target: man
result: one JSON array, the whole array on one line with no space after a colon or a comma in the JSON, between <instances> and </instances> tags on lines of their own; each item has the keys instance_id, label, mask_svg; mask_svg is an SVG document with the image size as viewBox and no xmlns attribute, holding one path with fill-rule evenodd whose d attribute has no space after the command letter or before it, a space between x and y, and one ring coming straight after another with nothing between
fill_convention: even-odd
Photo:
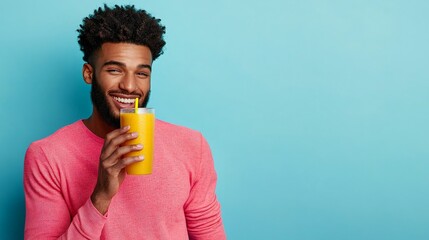
<instances>
[{"instance_id":1,"label":"man","mask_svg":"<svg viewBox=\"0 0 429 240\"><path fill-rule=\"evenodd\" d=\"M143 10L138 10L131 6L117 6L110 8L105 5L86 18L78 30L80 47L84 54L83 77L86 83L91 84L91 97L94 110L88 119L78 121L62 128L50 136L31 144L26 154L24 172L24 184L26 203L25 239L217 239L225 239L219 204L215 194L216 176L210 151L208 144L199 132L157 120L155 126L155 154L153 174L144 176L132 176L125 173L124 168L133 162L144 161L144 156L130 157L123 157L124 154L145 148L141 145L129 146L120 146L127 140L136 138L136 133L129 132L129 127L119 128L119 109L134 106L134 98L140 98L139 106L145 107L149 99L152 62L161 55L165 43L163 39L165 28L160 21Z\"/></svg>"}]
</instances>

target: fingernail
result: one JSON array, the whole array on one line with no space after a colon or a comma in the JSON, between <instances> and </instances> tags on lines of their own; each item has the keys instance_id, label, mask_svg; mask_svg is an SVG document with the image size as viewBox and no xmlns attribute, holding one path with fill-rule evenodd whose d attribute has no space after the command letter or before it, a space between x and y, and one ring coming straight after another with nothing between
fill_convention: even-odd
<instances>
[{"instance_id":1,"label":"fingernail","mask_svg":"<svg viewBox=\"0 0 429 240\"><path fill-rule=\"evenodd\" d=\"M135 145L136 150L137 149L140 149L144 147L140 144L139 144Z\"/></svg>"},{"instance_id":2,"label":"fingernail","mask_svg":"<svg viewBox=\"0 0 429 240\"><path fill-rule=\"evenodd\" d=\"M140 155L142 156L138 156L137 159L140 160L144 160L144 156Z\"/></svg>"},{"instance_id":3,"label":"fingernail","mask_svg":"<svg viewBox=\"0 0 429 240\"><path fill-rule=\"evenodd\" d=\"M136 132L134 132L130 134L132 135L130 136L134 137L138 136L138 133Z\"/></svg>"},{"instance_id":4,"label":"fingernail","mask_svg":"<svg viewBox=\"0 0 429 240\"><path fill-rule=\"evenodd\" d=\"M127 130L131 127L128 125L126 126L125 126L121 129L123 130Z\"/></svg>"}]
</instances>

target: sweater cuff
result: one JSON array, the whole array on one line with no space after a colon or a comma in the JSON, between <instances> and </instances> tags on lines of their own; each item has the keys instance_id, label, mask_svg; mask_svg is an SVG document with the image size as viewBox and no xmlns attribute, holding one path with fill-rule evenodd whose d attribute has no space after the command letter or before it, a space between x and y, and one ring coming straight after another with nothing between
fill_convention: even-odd
<instances>
[{"instance_id":1,"label":"sweater cuff","mask_svg":"<svg viewBox=\"0 0 429 240\"><path fill-rule=\"evenodd\" d=\"M104 216L95 208L90 199L88 199L84 205L78 210L78 212L74 218L73 223L78 230L81 234L85 235L91 239L98 239L101 235L101 233L107 220L108 212Z\"/></svg>"}]
</instances>

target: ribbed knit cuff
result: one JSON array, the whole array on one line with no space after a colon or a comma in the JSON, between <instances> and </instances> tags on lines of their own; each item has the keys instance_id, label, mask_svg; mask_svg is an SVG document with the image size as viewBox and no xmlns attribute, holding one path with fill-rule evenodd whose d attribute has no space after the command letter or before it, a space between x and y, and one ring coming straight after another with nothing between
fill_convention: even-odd
<instances>
[{"instance_id":1,"label":"ribbed knit cuff","mask_svg":"<svg viewBox=\"0 0 429 240\"><path fill-rule=\"evenodd\" d=\"M88 199L86 203L79 209L76 215L73 220L73 224L78 232L84 236L90 239L99 239L102 231L107 220L108 212L104 216L95 208L90 199Z\"/></svg>"}]
</instances>

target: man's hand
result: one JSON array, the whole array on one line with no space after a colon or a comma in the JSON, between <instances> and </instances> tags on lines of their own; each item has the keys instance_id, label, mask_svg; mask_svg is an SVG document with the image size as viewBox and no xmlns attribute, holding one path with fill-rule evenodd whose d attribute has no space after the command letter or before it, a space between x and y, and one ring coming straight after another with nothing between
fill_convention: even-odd
<instances>
[{"instance_id":1,"label":"man's hand","mask_svg":"<svg viewBox=\"0 0 429 240\"><path fill-rule=\"evenodd\" d=\"M91 201L100 213L104 215L107 211L112 199L119 190L119 188L125 177L125 167L129 164L143 160L143 156L127 157L123 157L123 155L133 151L137 151L143 148L141 145L121 146L126 141L137 137L137 133L127 133L129 126L128 126L115 130L107 134L105 140L100 156L100 158L97 183L91 197Z\"/></svg>"}]
</instances>

